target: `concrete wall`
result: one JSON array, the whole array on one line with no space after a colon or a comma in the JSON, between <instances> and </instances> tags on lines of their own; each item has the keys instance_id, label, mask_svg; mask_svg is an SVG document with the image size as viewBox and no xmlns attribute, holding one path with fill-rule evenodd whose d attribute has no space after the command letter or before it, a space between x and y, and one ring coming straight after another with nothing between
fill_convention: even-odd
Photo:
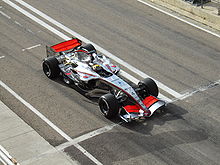
<instances>
[{"instance_id":1,"label":"concrete wall","mask_svg":"<svg viewBox=\"0 0 220 165\"><path fill-rule=\"evenodd\" d=\"M218 30L220 30L220 16L218 15L217 4L216 2L216 6L210 5L208 4L210 3L205 4L203 10L199 5L198 7L188 3L182 0L148 0L152 2L168 8L177 12L181 14L196 20L202 23L212 27Z\"/></svg>"}]
</instances>

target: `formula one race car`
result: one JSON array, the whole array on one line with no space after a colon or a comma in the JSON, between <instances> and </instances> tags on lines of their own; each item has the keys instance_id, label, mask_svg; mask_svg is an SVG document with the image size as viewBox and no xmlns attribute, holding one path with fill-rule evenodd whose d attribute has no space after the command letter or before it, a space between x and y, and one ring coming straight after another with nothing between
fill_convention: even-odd
<instances>
[{"instance_id":1,"label":"formula one race car","mask_svg":"<svg viewBox=\"0 0 220 165\"><path fill-rule=\"evenodd\" d=\"M120 70L118 66L112 64L109 59L103 55L98 53L92 44L83 44L77 37L72 39L49 47L47 45L47 57L44 59L42 64L43 70L46 76L51 79L62 76L65 83L70 84L72 83L81 89L89 91L95 89L103 89L108 91L108 93L100 97L98 103L101 111L106 118L111 119L118 115L121 118L127 122L137 119L143 119L151 116L154 112L158 110L166 104L165 102L157 98L159 92L156 83L152 79L148 78L141 81L134 87L127 82L123 79L118 76Z\"/></svg>"}]
</instances>

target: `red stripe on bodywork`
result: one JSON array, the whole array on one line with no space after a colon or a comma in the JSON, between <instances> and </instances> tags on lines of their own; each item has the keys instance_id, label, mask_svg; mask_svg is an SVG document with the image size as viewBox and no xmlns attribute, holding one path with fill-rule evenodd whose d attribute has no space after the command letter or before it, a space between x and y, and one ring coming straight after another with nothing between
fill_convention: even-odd
<instances>
[{"instance_id":1,"label":"red stripe on bodywork","mask_svg":"<svg viewBox=\"0 0 220 165\"><path fill-rule=\"evenodd\" d=\"M123 107L128 113L140 113L140 108L141 110L140 105L139 107L136 103L136 105L127 105ZM146 111L144 111L144 116L148 116L152 113L148 110Z\"/></svg>"},{"instance_id":2,"label":"red stripe on bodywork","mask_svg":"<svg viewBox=\"0 0 220 165\"><path fill-rule=\"evenodd\" d=\"M137 112L138 113L140 109L140 108L137 104L135 105L128 105L124 106L124 108L126 111L131 113L132 112Z\"/></svg>"},{"instance_id":3,"label":"red stripe on bodywork","mask_svg":"<svg viewBox=\"0 0 220 165\"><path fill-rule=\"evenodd\" d=\"M71 72L66 73L68 72L64 73L67 75L71 75Z\"/></svg>"},{"instance_id":4,"label":"red stripe on bodywork","mask_svg":"<svg viewBox=\"0 0 220 165\"><path fill-rule=\"evenodd\" d=\"M150 96L146 97L143 101L143 102L147 108L148 108L156 102L159 100L153 96Z\"/></svg>"},{"instance_id":5,"label":"red stripe on bodywork","mask_svg":"<svg viewBox=\"0 0 220 165\"><path fill-rule=\"evenodd\" d=\"M83 50L78 50L74 52L83 52L87 54L88 54L88 52Z\"/></svg>"}]
</instances>

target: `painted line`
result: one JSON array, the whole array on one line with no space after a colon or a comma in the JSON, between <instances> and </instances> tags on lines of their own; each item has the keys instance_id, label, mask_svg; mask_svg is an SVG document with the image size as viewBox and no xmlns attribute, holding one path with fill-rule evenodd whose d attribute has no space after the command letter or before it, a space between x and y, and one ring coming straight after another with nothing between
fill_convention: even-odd
<instances>
[{"instance_id":1,"label":"painted line","mask_svg":"<svg viewBox=\"0 0 220 165\"><path fill-rule=\"evenodd\" d=\"M5 56L0 56L0 60L1 59L5 58Z\"/></svg>"},{"instance_id":2,"label":"painted line","mask_svg":"<svg viewBox=\"0 0 220 165\"><path fill-rule=\"evenodd\" d=\"M39 44L26 48L22 49L22 51L28 50L41 46L41 44Z\"/></svg>"},{"instance_id":3,"label":"painted line","mask_svg":"<svg viewBox=\"0 0 220 165\"><path fill-rule=\"evenodd\" d=\"M124 122L120 122L120 123L108 125L93 131L86 134L80 136L76 138L71 141L64 143L56 147L57 150L62 150L72 145L74 145L86 140L87 140L98 135L105 133L111 130L116 126L120 125L120 124Z\"/></svg>"},{"instance_id":4,"label":"painted line","mask_svg":"<svg viewBox=\"0 0 220 165\"><path fill-rule=\"evenodd\" d=\"M12 18L3 12L1 10L0 13L1 14L7 18L10 19Z\"/></svg>"},{"instance_id":5,"label":"painted line","mask_svg":"<svg viewBox=\"0 0 220 165\"><path fill-rule=\"evenodd\" d=\"M159 8L145 1L141 0L136 0L139 2L150 7L163 13L172 17L185 23L190 25L203 31L213 35L214 36L218 37L219 39L220 37L220 35L211 31L201 27L190 22L179 17L174 15Z\"/></svg>"},{"instance_id":6,"label":"painted line","mask_svg":"<svg viewBox=\"0 0 220 165\"><path fill-rule=\"evenodd\" d=\"M86 152L89 157L90 156L92 155L88 155L88 152L80 146L77 144L83 141L84 141L93 137L109 131L123 122L120 123L116 124L112 124L108 126L105 126L101 128L96 130L80 136L74 139L72 139L72 141L67 142L55 147L55 151L54 149L51 149L47 151L42 153L36 157L28 160L23 161L21 164L33 164L31 163L35 161L40 159L38 158L45 156L46 154L50 154L55 153L61 151L62 151L66 148L71 146L75 146L76 148L81 148L79 150L82 152ZM79 164L81 163L76 162ZM98 162L97 163L98 165Z\"/></svg>"},{"instance_id":7,"label":"painted line","mask_svg":"<svg viewBox=\"0 0 220 165\"><path fill-rule=\"evenodd\" d=\"M23 104L28 108L40 118L45 122L58 133L64 138L69 141L73 140L65 133L54 124L47 118L41 113L30 104L22 98L9 87L4 83L5 82L0 81L0 85L4 88L10 93Z\"/></svg>"},{"instance_id":8,"label":"painted line","mask_svg":"<svg viewBox=\"0 0 220 165\"><path fill-rule=\"evenodd\" d=\"M216 81L207 85L202 86L195 90L188 92L185 93L185 95L184 93L182 97L174 99L172 102L178 101L179 100L183 100L194 95L195 94L199 92L202 92L214 87L220 85L220 79Z\"/></svg>"},{"instance_id":9,"label":"painted line","mask_svg":"<svg viewBox=\"0 0 220 165\"><path fill-rule=\"evenodd\" d=\"M28 12L23 9L15 4L8 0L1 0L3 1L20 12L34 21L46 28L50 31L54 33L60 37L66 40L70 40L71 38L65 35L56 29L44 22Z\"/></svg>"},{"instance_id":10,"label":"painted line","mask_svg":"<svg viewBox=\"0 0 220 165\"><path fill-rule=\"evenodd\" d=\"M74 144L74 146L78 149L85 155L92 160L95 164L100 165L102 165L102 163L100 162L95 158L81 146L78 144Z\"/></svg>"},{"instance_id":11,"label":"painted line","mask_svg":"<svg viewBox=\"0 0 220 165\"><path fill-rule=\"evenodd\" d=\"M16 22L14 23L21 27L23 27L23 25L17 21L13 21Z\"/></svg>"},{"instance_id":12,"label":"painted line","mask_svg":"<svg viewBox=\"0 0 220 165\"><path fill-rule=\"evenodd\" d=\"M181 94L177 92L160 82L151 77L145 73L134 67L116 56L112 54L106 50L99 46L93 42L84 37L67 27L50 17L37 9L33 7L27 3L21 0L14 0L17 1L19 3L32 11L48 21L60 28L73 36L74 36L86 43L90 43L94 45L96 49L110 58L116 61L120 64L136 74L143 78L147 78L148 77L154 79L154 80L160 88L167 92L173 96L177 98L182 96ZM7 0L2 0L5 1Z\"/></svg>"},{"instance_id":13,"label":"painted line","mask_svg":"<svg viewBox=\"0 0 220 165\"><path fill-rule=\"evenodd\" d=\"M72 141L73 139L70 137L60 129L47 118L41 113L30 104L22 98L9 87L4 83L5 82L0 81L0 86L1 86L5 89L10 93L23 104L28 108L40 118L45 122L58 133L64 138L68 141ZM74 146L81 151L83 151L83 155L84 154L96 164L101 165L102 163L97 160L97 159L87 152L84 148L77 144L74 145Z\"/></svg>"}]
</instances>

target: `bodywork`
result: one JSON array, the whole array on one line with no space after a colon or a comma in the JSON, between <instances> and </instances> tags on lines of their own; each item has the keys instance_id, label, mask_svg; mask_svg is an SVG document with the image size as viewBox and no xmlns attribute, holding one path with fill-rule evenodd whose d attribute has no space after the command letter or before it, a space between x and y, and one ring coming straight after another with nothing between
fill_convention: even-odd
<instances>
[{"instance_id":1,"label":"bodywork","mask_svg":"<svg viewBox=\"0 0 220 165\"><path fill-rule=\"evenodd\" d=\"M86 52L92 59L92 61L84 61L79 58L79 53L85 51L83 48L82 43L79 39L75 38L71 40L67 41L48 47L46 47L47 51L47 57L55 56L59 63L59 67L62 75L65 79L71 80L74 84L78 85L82 84L88 88L89 91L95 88L103 88L107 90L113 94L118 99L121 106L119 113L120 117L127 122L132 120L141 118L150 117L155 111L167 104L162 100L150 95L144 98L141 97L138 92L139 88L135 88L126 81L117 75L120 70L119 67L111 63L110 59L103 55L95 52ZM103 69L103 73L99 73L93 70L93 65L100 65Z\"/></svg>"}]
</instances>

